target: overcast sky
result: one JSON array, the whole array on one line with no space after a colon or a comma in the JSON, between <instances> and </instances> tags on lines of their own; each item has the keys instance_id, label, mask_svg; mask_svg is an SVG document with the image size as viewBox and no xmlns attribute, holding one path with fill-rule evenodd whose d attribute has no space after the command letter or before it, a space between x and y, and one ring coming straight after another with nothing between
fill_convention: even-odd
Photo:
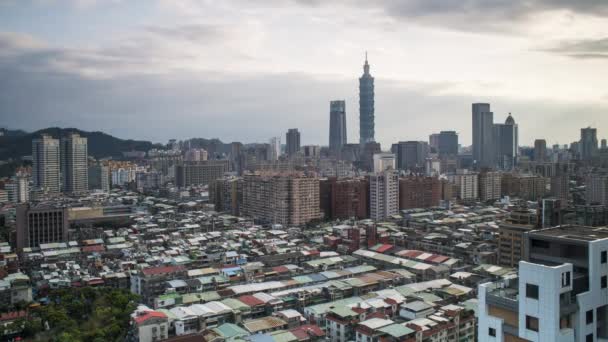
<instances>
[{"instance_id":1,"label":"overcast sky","mask_svg":"<svg viewBox=\"0 0 608 342\"><path fill-rule=\"evenodd\" d=\"M545 138L548 144L577 141L581 127L597 126L599 139L608 136L608 0L599 0L253 0L0 0L0 126L30 130L53 126L100 130L121 137L164 142L170 138L217 137L224 141L265 142L272 136L283 136L288 128L297 127L301 130L303 144L328 144L329 100L346 99L349 142L358 142L358 81L367 49L376 87L376 138L386 150L398 140L427 140L429 134L443 130L457 130L462 144L471 143L471 102L491 102L496 122L503 122L510 111L519 125L521 145L532 145L534 138Z\"/></svg>"}]
</instances>

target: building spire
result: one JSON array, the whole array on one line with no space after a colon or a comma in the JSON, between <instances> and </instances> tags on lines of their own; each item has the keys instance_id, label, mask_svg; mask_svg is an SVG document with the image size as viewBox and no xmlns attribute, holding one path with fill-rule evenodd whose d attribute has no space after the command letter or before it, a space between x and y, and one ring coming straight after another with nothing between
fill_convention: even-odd
<instances>
[{"instance_id":1,"label":"building spire","mask_svg":"<svg viewBox=\"0 0 608 342\"><path fill-rule=\"evenodd\" d=\"M364 70L364 74L369 74L369 70L368 57L367 51L365 51L365 57Z\"/></svg>"}]
</instances>

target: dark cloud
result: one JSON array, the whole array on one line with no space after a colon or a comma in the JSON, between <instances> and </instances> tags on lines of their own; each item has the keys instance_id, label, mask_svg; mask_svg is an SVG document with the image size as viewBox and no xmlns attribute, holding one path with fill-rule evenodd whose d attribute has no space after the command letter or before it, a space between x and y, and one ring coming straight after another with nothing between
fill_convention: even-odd
<instances>
[{"instance_id":1,"label":"dark cloud","mask_svg":"<svg viewBox=\"0 0 608 342\"><path fill-rule=\"evenodd\" d=\"M571 41L561 42L554 46L543 50L545 51L562 55L574 58L587 59L604 59L608 58L608 38L603 38L601 39L591 39Z\"/></svg>"}]
</instances>

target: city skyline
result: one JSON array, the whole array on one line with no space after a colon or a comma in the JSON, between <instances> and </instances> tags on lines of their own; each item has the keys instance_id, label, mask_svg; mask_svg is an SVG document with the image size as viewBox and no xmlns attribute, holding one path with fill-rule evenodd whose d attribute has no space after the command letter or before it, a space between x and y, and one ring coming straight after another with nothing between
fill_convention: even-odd
<instances>
[{"instance_id":1,"label":"city skyline","mask_svg":"<svg viewBox=\"0 0 608 342\"><path fill-rule=\"evenodd\" d=\"M463 145L471 144L470 103L491 102L496 122L502 122L511 111L521 127L520 144L531 145L539 133L550 145L578 140L577 127L595 126L600 133L608 130L606 95L602 92L606 52L596 28L604 24L608 5L584 1L566 5L540 1L531 5L473 3L466 12L457 5L426 6L422 1L407 1L398 5L384 0L373 4L339 2L328 4L312 1L267 1L254 5L240 1L228 1L218 4L189 1L88 1L2 2L0 14L0 39L3 49L0 59L4 93L0 98L0 125L30 130L56 126L105 131L113 135L163 142L171 138L216 137L226 141L264 141L296 126L302 133L302 144L327 144L327 102L338 97L346 100L349 143L356 142L359 136L357 81L366 49L376 78L376 139L385 148L395 141L422 140L435 131L456 130ZM475 29L466 25L467 20L479 14L482 18ZM367 14L369 19L363 29L354 19ZM255 15L271 13L282 19L270 20ZM251 122L245 131L234 124L244 120ZM33 20L43 13L56 20ZM290 28L290 34L279 33L282 26ZM36 102L21 94L33 94ZM311 43L293 46L292 41Z\"/></svg>"}]
</instances>

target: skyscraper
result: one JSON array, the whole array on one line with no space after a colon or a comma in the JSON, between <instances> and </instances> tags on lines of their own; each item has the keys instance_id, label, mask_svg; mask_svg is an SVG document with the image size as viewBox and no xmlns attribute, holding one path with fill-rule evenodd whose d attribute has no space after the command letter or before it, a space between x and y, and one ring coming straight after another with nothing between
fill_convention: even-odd
<instances>
[{"instance_id":1,"label":"skyscraper","mask_svg":"<svg viewBox=\"0 0 608 342\"><path fill-rule=\"evenodd\" d=\"M445 156L449 155L456 156L458 153L458 134L454 131L441 131L438 136L438 154L441 156Z\"/></svg>"},{"instance_id":2,"label":"skyscraper","mask_svg":"<svg viewBox=\"0 0 608 342\"><path fill-rule=\"evenodd\" d=\"M280 155L281 153L281 142L280 137L273 137L269 140L270 148L269 153L268 160L272 161L276 161Z\"/></svg>"},{"instance_id":3,"label":"skyscraper","mask_svg":"<svg viewBox=\"0 0 608 342\"><path fill-rule=\"evenodd\" d=\"M536 139L534 145L534 161L538 162L542 162L546 161L547 157L547 155L546 140L542 139Z\"/></svg>"},{"instance_id":4,"label":"skyscraper","mask_svg":"<svg viewBox=\"0 0 608 342\"><path fill-rule=\"evenodd\" d=\"M295 156L299 151L300 149L300 133L297 128L293 128L288 130L286 134L286 152L289 157Z\"/></svg>"},{"instance_id":5,"label":"skyscraper","mask_svg":"<svg viewBox=\"0 0 608 342\"><path fill-rule=\"evenodd\" d=\"M427 142L423 141L407 141L403 142L400 142L396 145L397 149L396 153L397 155L397 167L398 169L415 171L425 167L425 162L428 156L429 152L429 146Z\"/></svg>"},{"instance_id":6,"label":"skyscraper","mask_svg":"<svg viewBox=\"0 0 608 342\"><path fill-rule=\"evenodd\" d=\"M494 138L496 145L496 162L499 168L503 170L510 170L516 165L518 150L518 126L515 122L510 112L504 124L494 124Z\"/></svg>"},{"instance_id":7,"label":"skyscraper","mask_svg":"<svg viewBox=\"0 0 608 342\"><path fill-rule=\"evenodd\" d=\"M375 141L374 134L374 79L369 72L369 65L367 59L367 52L364 67L364 74L359 79L359 88L360 120L360 143L363 144Z\"/></svg>"},{"instance_id":8,"label":"skyscraper","mask_svg":"<svg viewBox=\"0 0 608 342\"><path fill-rule=\"evenodd\" d=\"M587 127L589 128L582 128L581 130L580 149L581 159L585 160L589 160L596 156L598 149L597 130L594 128Z\"/></svg>"},{"instance_id":9,"label":"skyscraper","mask_svg":"<svg viewBox=\"0 0 608 342\"><path fill-rule=\"evenodd\" d=\"M61 139L61 175L63 191L69 193L82 193L88 191L88 157L87 138L75 133L73 133Z\"/></svg>"},{"instance_id":10,"label":"skyscraper","mask_svg":"<svg viewBox=\"0 0 608 342\"><path fill-rule=\"evenodd\" d=\"M495 166L494 160L495 152L493 118L493 114L490 110L490 104L486 103L474 103L472 106L472 129L473 137L472 141L473 145L473 158L478 168L491 168Z\"/></svg>"},{"instance_id":11,"label":"skyscraper","mask_svg":"<svg viewBox=\"0 0 608 342\"><path fill-rule=\"evenodd\" d=\"M54 193L60 193L60 145L59 140L55 139L48 135L44 134L39 138L37 138L32 141L32 156L33 160L32 175L33 183L35 189L43 192Z\"/></svg>"},{"instance_id":12,"label":"skyscraper","mask_svg":"<svg viewBox=\"0 0 608 342\"><path fill-rule=\"evenodd\" d=\"M339 154L343 145L347 144L346 118L345 107L345 101L341 100L335 101L330 101L330 120L329 143L329 147L331 152L335 157Z\"/></svg>"}]
</instances>

